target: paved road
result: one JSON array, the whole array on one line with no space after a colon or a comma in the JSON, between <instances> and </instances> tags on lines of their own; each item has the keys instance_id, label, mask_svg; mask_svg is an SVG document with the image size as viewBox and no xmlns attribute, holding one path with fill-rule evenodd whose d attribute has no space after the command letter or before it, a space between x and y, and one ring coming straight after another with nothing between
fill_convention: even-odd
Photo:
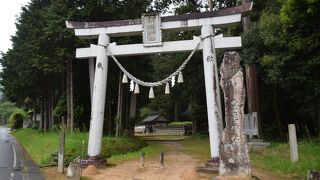
<instances>
[{"instance_id":1,"label":"paved road","mask_svg":"<svg viewBox=\"0 0 320 180\"><path fill-rule=\"evenodd\" d=\"M44 179L40 172L39 167L34 164L29 158L26 158L26 155L24 151L14 138L9 134L9 129L6 128L2 126L0 126L0 180L44 180Z\"/></svg>"}]
</instances>

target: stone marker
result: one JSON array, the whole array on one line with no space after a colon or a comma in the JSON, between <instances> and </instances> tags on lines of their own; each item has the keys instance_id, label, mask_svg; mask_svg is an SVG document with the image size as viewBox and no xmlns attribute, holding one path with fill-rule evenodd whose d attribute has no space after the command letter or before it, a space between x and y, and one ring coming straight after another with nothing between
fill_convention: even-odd
<instances>
[{"instance_id":1,"label":"stone marker","mask_svg":"<svg viewBox=\"0 0 320 180\"><path fill-rule=\"evenodd\" d=\"M69 180L80 180L81 176L80 158L81 157L79 157L75 159L71 162L70 163L67 169L67 176Z\"/></svg>"},{"instance_id":2,"label":"stone marker","mask_svg":"<svg viewBox=\"0 0 320 180\"><path fill-rule=\"evenodd\" d=\"M143 151L140 156L140 164L141 162L140 167L143 168L145 167L145 154Z\"/></svg>"},{"instance_id":3,"label":"stone marker","mask_svg":"<svg viewBox=\"0 0 320 180\"><path fill-rule=\"evenodd\" d=\"M163 169L164 169L164 152L160 152L160 168Z\"/></svg>"},{"instance_id":4,"label":"stone marker","mask_svg":"<svg viewBox=\"0 0 320 180\"><path fill-rule=\"evenodd\" d=\"M295 124L290 124L288 125L289 133L289 142L290 146L291 162L293 163L297 162L299 160L298 153L297 142L296 133Z\"/></svg>"},{"instance_id":5,"label":"stone marker","mask_svg":"<svg viewBox=\"0 0 320 180\"><path fill-rule=\"evenodd\" d=\"M244 86L243 75L242 69L240 65L240 57L238 53L234 52L227 52L224 56L223 61L220 72L221 76L221 85L224 93L225 105L225 118L226 126L222 133L222 137L220 145L220 158L221 158L219 170L219 174L223 176L230 175L236 176L249 177L251 176L251 170L248 152L248 148L246 142L246 138L243 131L244 117L245 90Z\"/></svg>"},{"instance_id":6,"label":"stone marker","mask_svg":"<svg viewBox=\"0 0 320 180\"><path fill-rule=\"evenodd\" d=\"M64 128L62 128L59 136L59 145L58 160L58 172L60 173L64 173L64 159L65 143L65 132Z\"/></svg>"}]
</instances>

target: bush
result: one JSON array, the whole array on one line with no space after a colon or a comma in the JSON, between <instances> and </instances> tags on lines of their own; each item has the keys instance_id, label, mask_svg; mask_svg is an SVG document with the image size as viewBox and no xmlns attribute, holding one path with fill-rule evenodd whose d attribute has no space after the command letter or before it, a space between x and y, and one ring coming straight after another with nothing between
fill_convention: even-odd
<instances>
[{"instance_id":1,"label":"bush","mask_svg":"<svg viewBox=\"0 0 320 180\"><path fill-rule=\"evenodd\" d=\"M172 122L168 125L192 125L192 122L190 121L186 121L182 122Z\"/></svg>"},{"instance_id":2,"label":"bush","mask_svg":"<svg viewBox=\"0 0 320 180\"><path fill-rule=\"evenodd\" d=\"M23 127L23 121L28 118L28 116L26 112L22 109L17 109L16 111L11 114L9 120L9 124L8 124L10 128L14 129L18 129Z\"/></svg>"}]
</instances>

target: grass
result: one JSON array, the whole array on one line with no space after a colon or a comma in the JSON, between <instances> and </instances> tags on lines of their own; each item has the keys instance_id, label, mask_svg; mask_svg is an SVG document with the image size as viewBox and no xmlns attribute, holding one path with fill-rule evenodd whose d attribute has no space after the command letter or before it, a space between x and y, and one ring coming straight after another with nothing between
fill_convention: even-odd
<instances>
[{"instance_id":1,"label":"grass","mask_svg":"<svg viewBox=\"0 0 320 180\"><path fill-rule=\"evenodd\" d=\"M305 139L299 141L298 145L299 157L299 162L292 164L290 158L290 149L288 143L281 143L277 142L271 143L271 146L265 149L258 150L250 152L250 158L252 165L262 169L279 173L285 174L291 178L289 179L300 179L306 177L307 171L311 169L315 169L320 170L320 139Z\"/></svg>"},{"instance_id":2,"label":"grass","mask_svg":"<svg viewBox=\"0 0 320 180\"><path fill-rule=\"evenodd\" d=\"M265 171L272 172L288 176L291 179L303 179L306 175L308 170L313 169L320 170L320 139L304 139L299 141L298 145L299 151L299 162L291 165L290 156L290 151L288 143L273 142L270 147L250 152L250 159L252 166L261 169ZM167 152L167 146L162 143L156 142L149 142L147 147L145 142L137 138L121 137L122 138L104 137L103 140L102 154L104 157L108 157L108 163L115 164L125 161L139 159L141 152L144 152L146 159L151 159L158 158L160 152L162 151ZM23 129L13 133L17 139L25 148L33 160L40 165L44 165L52 162L53 160L51 154L58 151L58 132L48 132L44 133L34 129ZM210 158L209 141L207 137L201 136L192 136L179 141L183 146L182 150L186 153L190 154L198 158L202 161L206 161ZM86 155L88 134L86 133L77 132L66 136L66 154L69 160L81 155L82 140L85 140L84 153ZM169 137L160 137L172 139L176 137L167 136Z\"/></svg>"},{"instance_id":3,"label":"grass","mask_svg":"<svg viewBox=\"0 0 320 180\"><path fill-rule=\"evenodd\" d=\"M50 155L58 151L58 144L59 134L56 132L42 132L38 130L34 129L22 129L13 133L13 134L19 142L23 146L34 161L39 165L45 165L49 164L54 163L54 158ZM148 145L143 141L136 139L137 138L123 137L118 138L112 137L103 137L102 150L102 156L106 158L110 157L114 155L125 154L129 152L136 151ZM65 147L66 161L68 162L78 156L81 156L82 152L82 141L84 141L84 155L86 155L88 134L89 133L76 132L66 135Z\"/></svg>"},{"instance_id":4,"label":"grass","mask_svg":"<svg viewBox=\"0 0 320 180\"><path fill-rule=\"evenodd\" d=\"M131 152L129 152L125 154L115 155L108 158L108 163L112 164L116 164L121 163L125 161L139 159L141 153L144 152L145 154L145 158L149 160L152 159L157 158L161 151L163 151L165 152L167 148L166 147L164 144L162 144L155 142L148 142L148 146L145 147L137 151Z\"/></svg>"},{"instance_id":5,"label":"grass","mask_svg":"<svg viewBox=\"0 0 320 180\"><path fill-rule=\"evenodd\" d=\"M303 139L299 141L298 145L299 157L299 162L292 164L290 157L290 149L288 143L272 142L270 147L263 149L252 151L250 151L250 160L253 167L261 169L265 171L285 176L291 179L303 179L306 177L307 171L313 169L320 170L320 139ZM187 138L181 142L183 146L183 151L192 155L198 158L202 161L207 161L210 157L210 152L209 141L207 137L199 136L192 136L194 137Z\"/></svg>"},{"instance_id":6,"label":"grass","mask_svg":"<svg viewBox=\"0 0 320 180\"><path fill-rule=\"evenodd\" d=\"M207 137L197 136L193 136L188 138L187 138L181 142L183 146L183 151L198 158L202 161L206 161L210 159L210 148L209 141Z\"/></svg>"},{"instance_id":7,"label":"grass","mask_svg":"<svg viewBox=\"0 0 320 180\"><path fill-rule=\"evenodd\" d=\"M166 140L164 141L169 140L181 140L186 138L188 136L174 135L161 135L145 134L138 134L134 136L138 138L138 139L150 141L157 141Z\"/></svg>"}]
</instances>

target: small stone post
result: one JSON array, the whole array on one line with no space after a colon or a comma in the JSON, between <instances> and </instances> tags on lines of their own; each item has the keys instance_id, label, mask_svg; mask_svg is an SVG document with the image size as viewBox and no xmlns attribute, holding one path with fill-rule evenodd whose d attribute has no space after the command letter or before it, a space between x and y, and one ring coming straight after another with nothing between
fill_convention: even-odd
<instances>
[{"instance_id":1,"label":"small stone post","mask_svg":"<svg viewBox=\"0 0 320 180\"><path fill-rule=\"evenodd\" d=\"M140 167L143 168L145 167L145 154L143 151L140 156L140 164L141 162Z\"/></svg>"},{"instance_id":2,"label":"small stone post","mask_svg":"<svg viewBox=\"0 0 320 180\"><path fill-rule=\"evenodd\" d=\"M160 152L160 168L163 169L164 169L164 152Z\"/></svg>"},{"instance_id":3,"label":"small stone post","mask_svg":"<svg viewBox=\"0 0 320 180\"><path fill-rule=\"evenodd\" d=\"M248 152L248 148L246 142L246 138L244 134L244 114L245 92L244 82L242 69L240 65L240 57L238 53L234 52L227 52L224 56L223 61L220 72L221 76L221 85L224 93L225 107L225 116L226 126L222 133L222 137L219 150L220 150L220 161L219 174L223 176L229 175L234 176L251 177L251 170Z\"/></svg>"},{"instance_id":4,"label":"small stone post","mask_svg":"<svg viewBox=\"0 0 320 180\"><path fill-rule=\"evenodd\" d=\"M64 124L63 126L60 133L59 138L59 144L58 161L58 172L60 173L64 173L64 161L65 145L65 131Z\"/></svg>"},{"instance_id":5,"label":"small stone post","mask_svg":"<svg viewBox=\"0 0 320 180\"><path fill-rule=\"evenodd\" d=\"M293 163L297 162L299 160L298 153L297 143L296 132L295 124L290 124L288 125L289 133L289 142L290 146L291 162Z\"/></svg>"}]
</instances>

